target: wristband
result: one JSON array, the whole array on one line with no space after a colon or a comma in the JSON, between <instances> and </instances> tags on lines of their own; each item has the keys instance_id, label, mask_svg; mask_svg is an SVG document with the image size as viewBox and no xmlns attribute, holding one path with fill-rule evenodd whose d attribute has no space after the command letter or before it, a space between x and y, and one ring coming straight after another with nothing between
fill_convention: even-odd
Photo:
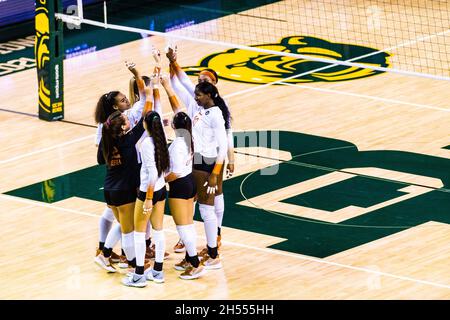
<instances>
[{"instance_id":1,"label":"wristband","mask_svg":"<svg viewBox=\"0 0 450 320\"><path fill-rule=\"evenodd\" d=\"M216 165L215 165L213 170L212 173L216 175L219 175L222 169L223 165L223 163L216 163Z\"/></svg>"},{"instance_id":2,"label":"wristband","mask_svg":"<svg viewBox=\"0 0 450 320\"><path fill-rule=\"evenodd\" d=\"M179 106L179 104L176 96L169 96L169 102L172 104L170 105Z\"/></svg>"}]
</instances>

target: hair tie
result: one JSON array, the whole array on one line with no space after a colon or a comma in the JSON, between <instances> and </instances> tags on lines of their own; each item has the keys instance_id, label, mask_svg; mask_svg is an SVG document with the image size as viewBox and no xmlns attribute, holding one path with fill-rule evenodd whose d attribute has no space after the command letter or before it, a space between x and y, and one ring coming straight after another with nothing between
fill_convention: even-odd
<instances>
[{"instance_id":1,"label":"hair tie","mask_svg":"<svg viewBox=\"0 0 450 320\"><path fill-rule=\"evenodd\" d=\"M216 93L214 97L217 98L218 97L218 93Z\"/></svg>"},{"instance_id":2,"label":"hair tie","mask_svg":"<svg viewBox=\"0 0 450 320\"><path fill-rule=\"evenodd\" d=\"M106 125L109 127L111 123L111 120L108 118L106 121Z\"/></svg>"}]
</instances>

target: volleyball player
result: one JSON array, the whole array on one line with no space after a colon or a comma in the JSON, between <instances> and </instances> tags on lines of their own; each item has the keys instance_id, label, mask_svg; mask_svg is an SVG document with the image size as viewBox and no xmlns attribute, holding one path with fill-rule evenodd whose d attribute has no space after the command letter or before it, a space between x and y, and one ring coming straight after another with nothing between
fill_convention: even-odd
<instances>
[{"instance_id":1,"label":"volleyball player","mask_svg":"<svg viewBox=\"0 0 450 320\"><path fill-rule=\"evenodd\" d=\"M168 47L166 55L170 63L170 67L171 81L174 89L177 93L183 90L183 89L193 96L194 94L195 86L187 75L178 64L176 60L176 52L170 47ZM225 126L228 140L228 147L227 151L228 163L226 169L227 177L231 177L234 172L234 150L233 135L231 125L231 116L227 105L223 100L224 104L218 105L222 112L223 117L225 121ZM217 239L219 248L221 244L221 230L225 206L224 207L223 184L223 169L220 173L218 181L218 188L214 202L215 212L218 222ZM212 69L204 69L199 74L198 79L198 83L204 82L208 82L216 86L218 81L217 73ZM174 252L184 252L184 244L180 240L174 247ZM202 253L207 252L204 249Z\"/></svg>"},{"instance_id":2,"label":"volleyball player","mask_svg":"<svg viewBox=\"0 0 450 320\"><path fill-rule=\"evenodd\" d=\"M217 249L217 217L214 210L214 201L215 193L218 188L219 175L223 168L227 150L227 139L222 111L218 106L223 103L215 86L207 82L201 82L195 88L195 99L185 90L181 90L177 92L180 98L187 107L188 114L192 120L192 133L194 144L194 158L193 173L197 189L197 197L199 204L199 210L204 223L205 232L207 240L207 253L202 258L206 269L217 269L222 267L219 255Z\"/></svg>"},{"instance_id":3,"label":"volleyball player","mask_svg":"<svg viewBox=\"0 0 450 320\"><path fill-rule=\"evenodd\" d=\"M155 259L155 246L151 240L151 224L149 219L146 230L146 252L145 259ZM129 90L130 102L133 104L139 101L140 99L138 84L134 77L131 77L129 84ZM162 118L162 108L160 98L159 90L157 86L153 86L153 106L155 111L159 113ZM141 76L146 85L151 85L151 79L146 76ZM148 136L145 131L137 146L139 151L141 143L146 136ZM160 71L159 67L154 68L154 73L152 77L154 79ZM169 254L168 252L164 252L164 259L168 258ZM140 160L140 156L138 152L139 162Z\"/></svg>"},{"instance_id":4,"label":"volleyball player","mask_svg":"<svg viewBox=\"0 0 450 320\"><path fill-rule=\"evenodd\" d=\"M169 182L170 189L169 194L169 201L170 211L174 220L179 235L186 247L186 253L185 258L179 263L175 264L175 269L184 272L180 274L180 278L187 280L196 279L204 274L204 268L200 263L196 247L196 234L192 215L194 199L196 192L195 181L192 172L193 145L192 138L192 123L190 117L185 113L180 111L180 106L173 90L167 77L162 77L161 82L166 91L173 110L175 114L172 121L172 127L175 132L175 138L169 147L170 161L170 171L166 177L166 181Z\"/></svg>"},{"instance_id":5,"label":"volleyball player","mask_svg":"<svg viewBox=\"0 0 450 320\"><path fill-rule=\"evenodd\" d=\"M135 268L135 256L133 230L134 230L134 210L139 182L140 165L137 160L137 153L135 145L144 132L143 121L142 117L136 125L131 129L131 125L127 115L118 110L112 113L103 124L102 137L98 150L97 159L99 164L106 164L106 173L104 185L104 194L107 205L111 208L115 216L120 223L122 235L122 247L124 251L129 265ZM111 264L110 257L112 249L105 246L101 254L96 257L95 262L101 267L110 272L116 272L115 268ZM145 87L145 98L140 98L145 104L143 113L152 108L152 91L151 87Z\"/></svg>"},{"instance_id":6,"label":"volleyball player","mask_svg":"<svg viewBox=\"0 0 450 320\"><path fill-rule=\"evenodd\" d=\"M166 190L164 177L166 172L169 167L169 154L162 121L160 106L159 105L158 112L152 111L146 114L144 118L143 125L149 136L144 138L140 149L142 164L140 175L140 184L134 212L134 238L136 258L136 266L135 271L123 279L122 283L127 286L138 287L142 287L146 286L146 281L151 280L158 283L164 282L163 264L165 249L165 240L163 228L164 210L166 195ZM155 244L155 260L153 268L145 268L145 254L146 250L145 233L149 218L153 229L153 237ZM155 75L153 86L154 90L157 90L159 77ZM158 94L158 99L155 95L155 102L160 99Z\"/></svg>"},{"instance_id":7,"label":"volleyball player","mask_svg":"<svg viewBox=\"0 0 450 320\"><path fill-rule=\"evenodd\" d=\"M140 99L145 95L144 90L144 83L149 86L149 78L145 76L141 77L139 71L135 68L135 64L131 62L126 62L126 67L131 71L134 76L130 82L130 94L131 104L127 97L118 91L112 91L101 96L97 104L95 112L95 120L98 125L95 140L96 148L100 143L102 135L101 135L103 124L112 113L118 110L126 113L132 127L138 121L141 116L144 105L145 99ZM111 208L106 207L99 221L99 246L96 251L96 256L98 256L106 244L108 248L113 248L121 237L120 225L116 226L111 230L114 219L114 215ZM128 264L123 251L121 256L111 251L111 261L114 263L119 263L119 267L123 268L127 268Z\"/></svg>"}]
</instances>

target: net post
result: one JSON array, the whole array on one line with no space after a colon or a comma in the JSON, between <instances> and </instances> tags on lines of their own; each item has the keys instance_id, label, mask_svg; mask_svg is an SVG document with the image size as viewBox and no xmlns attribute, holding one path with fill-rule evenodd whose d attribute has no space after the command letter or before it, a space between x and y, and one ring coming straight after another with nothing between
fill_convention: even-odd
<instances>
[{"instance_id":1,"label":"net post","mask_svg":"<svg viewBox=\"0 0 450 320\"><path fill-rule=\"evenodd\" d=\"M34 49L37 69L38 85L38 98L39 118L48 121L60 120L64 118L63 91L63 60L64 56L63 37L63 21L55 19L55 12L63 12L62 0L36 0L35 19L35 27L36 37Z\"/></svg>"}]
</instances>

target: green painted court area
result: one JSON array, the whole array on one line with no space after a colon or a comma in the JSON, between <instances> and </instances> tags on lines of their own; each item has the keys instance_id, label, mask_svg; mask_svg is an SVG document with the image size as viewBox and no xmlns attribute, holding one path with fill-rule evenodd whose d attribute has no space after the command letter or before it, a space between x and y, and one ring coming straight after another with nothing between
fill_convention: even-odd
<instances>
[{"instance_id":1,"label":"green painted court area","mask_svg":"<svg viewBox=\"0 0 450 320\"><path fill-rule=\"evenodd\" d=\"M239 147L259 146L277 148L291 153L292 159L270 167L230 179L224 182L225 207L224 226L287 239L271 247L276 249L323 258L390 235L430 221L450 223L450 160L422 154L397 151L368 151L360 152L351 142L293 132L279 131L267 132L247 132L235 133L235 145ZM255 208L238 205L238 202L334 172L352 168L363 168L370 167L396 171L440 179L443 184L442 188L427 187L429 192L338 223L333 223L294 216L281 212L272 212L263 208ZM334 211L351 205L365 208L405 195L400 189L407 187L406 183L360 175L349 179L282 200L282 202L329 211L332 216ZM15 196L52 203L75 196L103 202L103 192L102 188L105 169L103 166L94 166L85 169L5 193ZM274 143L279 136L279 147ZM196 219L201 220L197 212Z\"/></svg>"},{"instance_id":2,"label":"green painted court area","mask_svg":"<svg viewBox=\"0 0 450 320\"><path fill-rule=\"evenodd\" d=\"M397 183L393 182L370 179L362 177L356 177L340 182L309 192L286 199L283 202L332 212L352 205L365 208L375 205L400 196L406 193L398 192L399 186ZM322 200L327 198L327 202Z\"/></svg>"}]
</instances>

